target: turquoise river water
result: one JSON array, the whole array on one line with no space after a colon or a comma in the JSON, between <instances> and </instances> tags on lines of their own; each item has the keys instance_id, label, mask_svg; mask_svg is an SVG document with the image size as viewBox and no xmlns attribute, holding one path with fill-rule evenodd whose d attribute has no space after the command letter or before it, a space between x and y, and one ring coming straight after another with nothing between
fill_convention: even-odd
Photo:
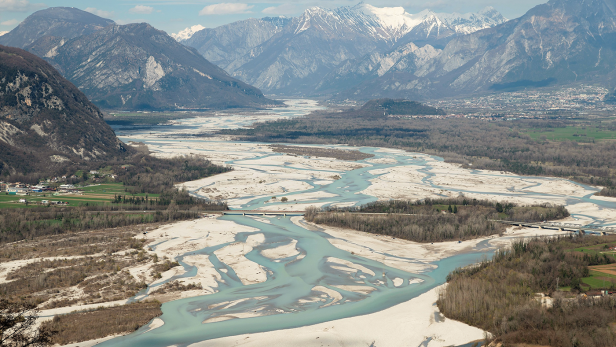
<instances>
[{"instance_id":1,"label":"turquoise river water","mask_svg":"<svg viewBox=\"0 0 616 347\"><path fill-rule=\"evenodd\" d=\"M245 242L250 235L263 234L266 240L246 255L248 259L262 266L267 271L267 281L244 286L230 266L220 261L213 252L232 243L226 243L187 253L176 258L186 271L180 277L189 278L196 275L198 269L183 262L184 257L196 254L206 255L221 276L217 293L168 302L162 305L164 326L148 331L147 326L129 335L104 342L100 346L160 347L173 345L182 346L221 337L298 327L380 311L416 297L445 282L447 274L456 268L472 264L495 251L485 242L479 243L472 251L427 264L426 270L420 273L409 273L334 247L330 242L332 235L295 224L287 217L256 218L244 216L223 216L222 219L255 228L259 231L238 233L234 242ZM376 160L385 156L396 160L385 164L370 162L371 166L340 173L341 179L328 184L319 184L317 179L303 180L313 188L299 192L281 194L291 200L294 195L312 192L327 192L334 196L310 200L326 205L341 203L364 204L377 198L362 193L376 176L368 171L406 165L423 165L424 185L452 191L451 187L440 187L432 182L432 169L423 157L415 157L410 153L385 153L376 148L359 148L363 152L374 154ZM271 260L262 255L261 251L287 244L296 240L299 254L282 259ZM331 266L327 260L330 256L363 266L371 271L346 272ZM607 209L616 209L616 203L593 199L592 193L582 197L567 197L567 203L591 202ZM257 313L255 317L233 319L208 323L203 322L216 317L242 314L247 312ZM243 205L241 209L257 209L270 197L255 197ZM254 158L229 161L229 166L248 166L252 160L281 154L269 153ZM338 300L312 290L317 285L339 292L342 299ZM521 190L508 193L507 196L546 197L542 194ZM372 292L356 292L339 288L358 284L371 288ZM143 142L159 146L178 142L173 139L150 139ZM409 254L398 258L411 263L425 263ZM201 140L183 139L182 144L188 146ZM136 300L146 299L149 289L137 295ZM609 225L599 218L593 218L595 224ZM403 279L402 285L394 286L394 279ZM535 182L546 178L528 177ZM473 172L475 174L490 177L484 172ZM597 189L584 187L593 193ZM467 191L452 190L463 194ZM268 207L277 204L269 202Z\"/></svg>"}]
</instances>

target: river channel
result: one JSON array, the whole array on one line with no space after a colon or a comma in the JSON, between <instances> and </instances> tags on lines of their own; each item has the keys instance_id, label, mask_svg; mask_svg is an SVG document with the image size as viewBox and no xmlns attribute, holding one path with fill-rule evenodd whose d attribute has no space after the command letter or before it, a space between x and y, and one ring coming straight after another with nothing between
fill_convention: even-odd
<instances>
[{"instance_id":1,"label":"river channel","mask_svg":"<svg viewBox=\"0 0 616 347\"><path fill-rule=\"evenodd\" d=\"M335 237L324 231L308 226L298 217L256 217L229 215L218 218L252 228L257 231L237 233L233 241L189 252L176 258L184 268L184 273L167 281L195 276L198 269L184 262L185 257L199 255L207 257L220 276L217 293L177 300L163 304L162 326L149 330L146 326L129 335L104 342L99 346L184 346L221 337L292 328L377 312L410 300L444 283L448 273L456 268L472 264L493 253L496 249L486 241L475 244L471 250L429 263L411 253L403 255L382 254L404 262L421 264L423 270L415 272L404 271L335 247L331 242ZM616 210L616 203L593 198L596 188L579 185L589 193L581 196L566 196L556 193L540 193L528 188L551 178L510 176L529 183L526 188L503 193L472 191L444 186L434 182L432 162L441 158L419 156L411 153L385 151L379 148L357 148L375 157L357 163L367 165L350 170L330 173L339 175L340 179L324 182L316 173L321 170L328 174L328 170L297 166L291 163L259 165L263 159L283 156L277 152L259 153L249 158L230 159L225 162L236 168L259 170L284 169L290 167L306 176L296 180L304 184L304 189L277 195L295 201L297 196L313 193L308 202L322 206L339 205L356 206L377 200L377 197L364 192L380 174L394 167L419 166L424 176L421 181L425 186L457 193L487 194L542 199L559 198L569 205L591 203L607 210ZM170 127L162 126L152 129L115 129L123 141L141 141L156 149L171 146L182 146L194 153L209 154L199 138L174 138L172 134L198 132L207 129L225 128L249 125L255 119L221 118L190 119ZM243 243L259 234L265 239L244 256L266 271L267 279L260 283L244 284L232 267L217 258L216 251L235 243ZM284 204L279 200L272 202L270 196L243 196L237 209L252 210ZM291 117L300 116L317 108L316 104L290 100L291 107L279 112L278 117ZM262 252L293 243L298 253L285 258L273 259L264 256ZM613 221L594 215L573 215L574 218L586 218L598 225L614 225ZM354 271L331 265L330 258L353 266ZM491 174L483 171L474 171L470 174L489 179ZM134 300L145 300L153 286L138 295ZM193 190L198 196L204 186ZM314 289L325 288L325 292ZM244 318L225 319L239 316Z\"/></svg>"}]
</instances>

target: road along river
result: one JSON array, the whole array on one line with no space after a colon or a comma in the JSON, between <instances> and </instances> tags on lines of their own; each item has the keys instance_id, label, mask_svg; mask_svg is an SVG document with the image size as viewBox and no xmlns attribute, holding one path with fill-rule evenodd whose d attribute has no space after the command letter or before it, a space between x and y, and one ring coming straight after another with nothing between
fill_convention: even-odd
<instances>
[{"instance_id":1,"label":"road along river","mask_svg":"<svg viewBox=\"0 0 616 347\"><path fill-rule=\"evenodd\" d=\"M201 282L205 290L162 304L163 316L154 324L129 335L104 342L100 346L221 346L238 344L262 346L286 340L304 345L409 345L440 346L465 343L482 337L481 331L455 322L443 322L432 305L435 298L433 289L444 283L448 273L455 268L475 263L515 237L535 235L538 230L512 229L503 237L426 245L334 228L320 229L298 217L221 216L180 223L151 233L150 251L176 258L184 268L154 283L133 300L142 300L154 295L161 284L176 280L186 283ZM567 205L572 214L569 223L616 225L616 200L592 197L597 189L560 179L517 176L513 174L463 169L432 156L382 148L355 148L375 156L365 160L350 162L326 158L314 158L274 153L267 144L236 142L221 138L199 138L173 136L250 124L245 118L222 116L179 121L176 125L152 130L116 129L123 141L145 142L156 155L203 154L218 163L225 163L236 168L232 172L184 184L193 194L212 199L225 199L233 209L296 211L311 206L354 206L381 199L417 199L430 197L463 195L472 198L487 198L525 203L547 202ZM289 108L278 114L268 114L269 118L299 116L317 108L314 102L291 100ZM387 329L419 315L426 321L393 333ZM381 313L390 313L391 322L382 317ZM405 316L395 318L402 307ZM366 328L371 326L375 331L366 334ZM342 328L350 318L350 328ZM336 148L348 148L344 146L322 146Z\"/></svg>"}]
</instances>

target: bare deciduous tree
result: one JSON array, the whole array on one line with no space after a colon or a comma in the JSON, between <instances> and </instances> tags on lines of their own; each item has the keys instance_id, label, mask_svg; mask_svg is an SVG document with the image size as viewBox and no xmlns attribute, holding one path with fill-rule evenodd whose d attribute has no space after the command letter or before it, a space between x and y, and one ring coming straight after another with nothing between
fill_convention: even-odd
<instances>
[{"instance_id":1,"label":"bare deciduous tree","mask_svg":"<svg viewBox=\"0 0 616 347\"><path fill-rule=\"evenodd\" d=\"M39 311L35 305L23 302L12 302L5 299L0 299L0 346L5 347L49 346L53 332L48 329L38 329L35 324Z\"/></svg>"}]
</instances>

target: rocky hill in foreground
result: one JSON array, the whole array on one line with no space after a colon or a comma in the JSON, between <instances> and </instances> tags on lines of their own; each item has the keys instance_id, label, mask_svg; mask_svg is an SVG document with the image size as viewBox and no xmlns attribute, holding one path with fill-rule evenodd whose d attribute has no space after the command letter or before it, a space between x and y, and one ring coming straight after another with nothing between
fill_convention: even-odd
<instances>
[{"instance_id":1,"label":"rocky hill in foreground","mask_svg":"<svg viewBox=\"0 0 616 347\"><path fill-rule=\"evenodd\" d=\"M77 88L64 78L48 63L32 54L17 48L0 46L0 174L4 176L13 174L52 170L54 166L62 166L68 164L89 161L105 160L125 156L131 152L115 135L112 129L104 122L102 113Z\"/></svg>"}]
</instances>

